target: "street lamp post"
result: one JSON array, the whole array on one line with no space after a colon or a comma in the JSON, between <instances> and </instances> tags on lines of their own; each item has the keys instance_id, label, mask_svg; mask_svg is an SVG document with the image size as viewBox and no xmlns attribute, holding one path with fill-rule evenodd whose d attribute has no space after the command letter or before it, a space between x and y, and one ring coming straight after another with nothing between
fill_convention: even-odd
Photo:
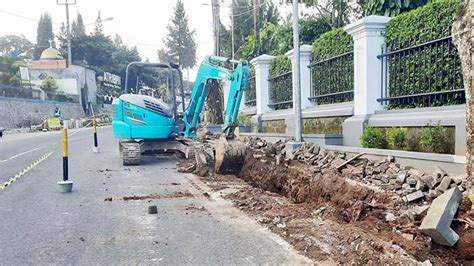
<instances>
[{"instance_id":1,"label":"street lamp post","mask_svg":"<svg viewBox=\"0 0 474 266\"><path fill-rule=\"evenodd\" d=\"M294 70L293 89L293 107L295 115L295 129L294 136L296 142L301 142L302 138L301 103L300 65L300 58L299 35L299 26L298 22L299 18L298 9L298 0L293 0L293 38L294 60Z\"/></svg>"}]
</instances>

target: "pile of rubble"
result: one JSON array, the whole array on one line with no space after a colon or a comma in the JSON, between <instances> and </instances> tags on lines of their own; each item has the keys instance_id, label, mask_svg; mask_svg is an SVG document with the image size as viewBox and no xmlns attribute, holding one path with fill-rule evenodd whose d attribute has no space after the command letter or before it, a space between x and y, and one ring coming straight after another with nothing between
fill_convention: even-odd
<instances>
[{"instance_id":1,"label":"pile of rubble","mask_svg":"<svg viewBox=\"0 0 474 266\"><path fill-rule=\"evenodd\" d=\"M381 160L372 160L364 157L364 153L353 155L322 148L315 144L306 143L291 152L287 152L285 141L279 141L273 144L256 137L249 137L246 144L252 151L252 157L265 163L279 164L294 160L304 163L310 166L314 174L313 179L319 180L322 176L337 174L347 179L354 180L376 190L385 191L394 195L402 204L397 204L394 209L386 212L385 219L388 223L403 219L412 224L421 224L419 230L431 237L436 242L443 245L453 246L460 237L450 228L451 222L462 200L462 194L467 188L467 175L449 176L441 167L435 167L435 171L429 174L409 166L404 166L396 163L393 156L389 156ZM409 238L414 239L414 234L404 234ZM472 226L472 221L467 221L467 225ZM470 206L463 206L464 209L470 209Z\"/></svg>"},{"instance_id":2,"label":"pile of rubble","mask_svg":"<svg viewBox=\"0 0 474 266\"><path fill-rule=\"evenodd\" d=\"M449 176L443 169L437 167L433 173L429 174L409 166L403 166L395 162L391 155L386 158L378 161L361 158L364 154L362 153L354 156L350 156L343 152L331 151L326 150L315 144L305 143L301 146L293 151L290 155L286 155L285 141L278 141L274 143L269 143L257 137L249 137L246 142L249 147L254 150L254 158L263 160L265 163L268 159L263 157L275 157L275 163L280 164L284 160L297 160L313 166L315 170L315 174L321 173L330 169L339 171L347 178L354 179L363 183L376 186L386 190L390 190L403 197L406 202L412 202L424 199L434 199L450 188L457 187L462 192L466 191L467 185L467 177L465 174L453 176Z\"/></svg>"}]
</instances>

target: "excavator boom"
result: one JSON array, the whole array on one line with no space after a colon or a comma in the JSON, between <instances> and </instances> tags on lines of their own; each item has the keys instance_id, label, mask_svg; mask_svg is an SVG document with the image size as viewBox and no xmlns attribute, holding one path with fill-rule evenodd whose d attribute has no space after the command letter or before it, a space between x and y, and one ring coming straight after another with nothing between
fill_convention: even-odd
<instances>
[{"instance_id":1,"label":"excavator boom","mask_svg":"<svg viewBox=\"0 0 474 266\"><path fill-rule=\"evenodd\" d=\"M213 79L224 80L230 81L230 87L229 96L225 108L225 119L224 123L223 136L219 139L215 141L215 168L216 172L225 174L230 173L234 174L239 173L243 165L245 158L245 152L246 148L244 143L234 139L234 131L238 124L237 118L242 97L248 85L249 73L249 66L247 61L233 61L224 57L210 56L205 58L200 66L191 96L190 102L186 110L183 115L183 121L185 126L184 135L190 137L195 137L199 120L199 116L201 112L208 94L209 90L208 82ZM228 64L231 63L237 65L234 70L230 70L221 66L223 64Z\"/></svg>"}]
</instances>

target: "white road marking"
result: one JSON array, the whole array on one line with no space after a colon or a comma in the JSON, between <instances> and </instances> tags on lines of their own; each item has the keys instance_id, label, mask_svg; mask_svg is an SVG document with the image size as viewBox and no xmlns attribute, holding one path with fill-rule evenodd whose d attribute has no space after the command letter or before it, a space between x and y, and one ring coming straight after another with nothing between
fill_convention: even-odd
<instances>
[{"instance_id":1,"label":"white road marking","mask_svg":"<svg viewBox=\"0 0 474 266\"><path fill-rule=\"evenodd\" d=\"M12 156L8 158L1 161L0 160L0 164L16 158L21 156L32 152L43 148L46 146L42 146L37 148L36 148L17 154Z\"/></svg>"},{"instance_id":2,"label":"white road marking","mask_svg":"<svg viewBox=\"0 0 474 266\"><path fill-rule=\"evenodd\" d=\"M17 154L12 156L6 159L0 161L0 164L4 163L11 160L27 154L31 153L31 152L45 148L47 146L42 146ZM90 137L88 136L82 136L84 137L80 137L69 139L69 141L74 141ZM55 145L54 143L53 145Z\"/></svg>"}]
</instances>

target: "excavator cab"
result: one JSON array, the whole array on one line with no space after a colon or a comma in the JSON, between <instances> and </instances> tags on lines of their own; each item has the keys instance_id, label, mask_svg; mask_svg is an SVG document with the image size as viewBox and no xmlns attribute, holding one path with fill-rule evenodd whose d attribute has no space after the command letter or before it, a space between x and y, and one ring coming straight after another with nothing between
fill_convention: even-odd
<instances>
[{"instance_id":1,"label":"excavator cab","mask_svg":"<svg viewBox=\"0 0 474 266\"><path fill-rule=\"evenodd\" d=\"M125 84L125 94L121 95L116 103L116 110L113 125L113 132L115 137L122 139L164 139L178 135L179 131L180 119L177 108L181 105L184 111L184 93L182 83L182 76L178 66L169 64L159 63L152 63L134 62L127 65ZM156 88L145 86L140 77L141 71L150 69L158 69L160 76L160 82ZM178 100L177 93L178 91L181 97ZM130 82L134 82L133 86Z\"/></svg>"}]
</instances>

